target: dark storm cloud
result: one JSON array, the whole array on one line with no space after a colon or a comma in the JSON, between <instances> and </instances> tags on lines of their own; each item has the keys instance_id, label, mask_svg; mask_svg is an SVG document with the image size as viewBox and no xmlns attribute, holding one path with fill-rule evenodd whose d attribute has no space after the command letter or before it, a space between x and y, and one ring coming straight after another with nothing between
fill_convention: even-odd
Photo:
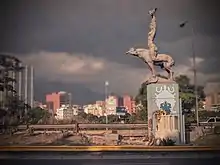
<instances>
[{"instance_id":1,"label":"dark storm cloud","mask_svg":"<svg viewBox=\"0 0 220 165\"><path fill-rule=\"evenodd\" d=\"M199 39L195 42L196 48L196 55L205 59L198 68L199 71L208 74L217 74L220 76L219 72L220 68L220 55L219 57L220 49L219 45L220 39L220 20L219 16L220 14L219 9L220 5L220 1L216 0L206 1L206 0L197 1L197 2L193 4L196 6L197 12L196 19L197 17L197 26L195 26L195 32L197 29L198 33L196 36ZM201 41L201 37L199 38L199 34L200 35L205 36L207 40L203 41Z\"/></svg>"},{"instance_id":2,"label":"dark storm cloud","mask_svg":"<svg viewBox=\"0 0 220 165\"><path fill-rule=\"evenodd\" d=\"M150 19L147 13L149 9L155 7L159 8L157 15L158 25L158 31L156 41L158 45L160 52L171 54L179 64L187 64L188 57L192 56L191 45L191 34L190 25L194 27L196 33L195 42L195 51L197 56L205 59L204 65L200 65L199 71L209 73L214 73L219 70L219 38L219 16L218 7L220 1L216 0L146 0L67 0L63 1L57 0L20 0L18 1L9 0L5 1L1 1L0 10L1 13L0 18L0 36L2 41L0 47L0 52L6 52L22 54L26 54L43 50L50 52L74 52L83 53L105 58L112 61L116 61L119 63L127 63L134 67L145 67L144 65L140 65L140 61L124 56L124 52L131 46L137 46L146 47L148 27ZM182 29L177 26L183 20L189 20L191 24Z\"/></svg>"},{"instance_id":3,"label":"dark storm cloud","mask_svg":"<svg viewBox=\"0 0 220 165\"><path fill-rule=\"evenodd\" d=\"M73 98L73 103L82 105L86 103L92 103L93 101L100 100L100 99L103 100L104 96L104 94L102 94L92 91L84 86L80 84L76 83L66 84L58 82L48 82L44 80L42 80L36 79L35 84L38 84L36 85L35 86L35 99L39 100L40 101L45 102L45 95L52 92L67 91L71 93L72 93ZM44 87L42 91L42 86ZM104 91L104 88L103 89ZM42 92L39 92L40 91Z\"/></svg>"},{"instance_id":4,"label":"dark storm cloud","mask_svg":"<svg viewBox=\"0 0 220 165\"><path fill-rule=\"evenodd\" d=\"M84 1L70 0L60 1L52 0L44 1L40 0L36 1L31 1L21 0L17 3L7 1L7 5L4 6L6 14L7 21L1 30L5 42L2 44L2 51L10 51L24 53L41 50L53 51L76 52L91 53L97 56L104 56L112 60L116 60L120 62L137 62L129 58L126 58L122 55L129 46L137 45L146 46L146 42L149 19L147 13L149 9L155 6L161 8L158 12L158 29L157 42L161 51L169 52L175 56L175 58L180 58L186 56L182 54L172 46L172 50L162 46L162 42L170 42L179 40L184 36L190 36L189 29L181 31L178 27L178 23L185 19L193 19L202 14L201 21L207 21L207 16L203 14L202 8L198 1L187 0L182 2L174 0L165 1L125 0L115 1L100 0ZM210 29L210 24L203 24L202 28L195 28L198 33L202 32L209 33L213 31L203 29ZM202 6L205 4L201 2Z\"/></svg>"}]
</instances>

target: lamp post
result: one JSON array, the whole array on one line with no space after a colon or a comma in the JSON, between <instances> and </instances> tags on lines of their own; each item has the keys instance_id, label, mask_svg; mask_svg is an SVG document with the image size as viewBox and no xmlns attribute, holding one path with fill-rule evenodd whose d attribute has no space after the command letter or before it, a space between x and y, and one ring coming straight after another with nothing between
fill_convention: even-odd
<instances>
[{"instance_id":1,"label":"lamp post","mask_svg":"<svg viewBox=\"0 0 220 165\"><path fill-rule=\"evenodd\" d=\"M34 106L34 69L32 65L30 68L30 105L32 109Z\"/></svg>"},{"instance_id":2,"label":"lamp post","mask_svg":"<svg viewBox=\"0 0 220 165\"><path fill-rule=\"evenodd\" d=\"M108 94L108 90L109 82L107 81L105 81L105 112L106 120L106 124L108 124L108 113L106 103L107 105ZM106 129L107 130L108 130L107 126Z\"/></svg>"},{"instance_id":3,"label":"lamp post","mask_svg":"<svg viewBox=\"0 0 220 165\"><path fill-rule=\"evenodd\" d=\"M29 66L25 65L24 76L25 76L24 81L24 100L26 105L28 104L28 67ZM28 109L27 106L25 106L25 115L27 118L27 115L28 111L27 113Z\"/></svg>"},{"instance_id":4,"label":"lamp post","mask_svg":"<svg viewBox=\"0 0 220 165\"><path fill-rule=\"evenodd\" d=\"M192 50L193 60L193 64L194 80L194 86L195 102L195 110L196 118L197 126L199 126L199 122L198 107L198 91L197 78L196 63L195 46L194 44L195 32L192 24L191 26L191 30L192 40L191 45L192 43ZM180 24L181 29L182 28L188 23L190 22L188 21L186 21Z\"/></svg>"}]
</instances>

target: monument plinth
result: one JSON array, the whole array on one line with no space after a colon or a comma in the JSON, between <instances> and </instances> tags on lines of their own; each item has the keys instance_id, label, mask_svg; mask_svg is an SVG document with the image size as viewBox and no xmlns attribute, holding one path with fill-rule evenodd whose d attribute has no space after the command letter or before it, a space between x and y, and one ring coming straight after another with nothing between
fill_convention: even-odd
<instances>
[{"instance_id":1,"label":"monument plinth","mask_svg":"<svg viewBox=\"0 0 220 165\"><path fill-rule=\"evenodd\" d=\"M180 141L180 125L179 121L180 117L182 114L179 102L179 87L177 83L172 82L170 83L161 83L151 84L147 85L147 90L148 112L148 133L149 137L153 137L158 138L165 139L169 138L175 140L178 144Z\"/></svg>"}]
</instances>

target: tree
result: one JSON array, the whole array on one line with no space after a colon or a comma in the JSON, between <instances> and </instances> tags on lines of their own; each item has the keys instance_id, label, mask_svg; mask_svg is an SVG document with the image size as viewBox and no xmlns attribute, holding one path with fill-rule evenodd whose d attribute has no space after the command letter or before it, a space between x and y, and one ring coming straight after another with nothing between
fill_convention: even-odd
<instances>
[{"instance_id":1,"label":"tree","mask_svg":"<svg viewBox=\"0 0 220 165\"><path fill-rule=\"evenodd\" d=\"M27 114L28 118L28 123L31 124L35 124L39 123L43 124L47 124L48 119L49 119L51 114L50 114L48 110L43 109L39 107L35 107L37 108L33 108L29 110Z\"/></svg>"},{"instance_id":2,"label":"tree","mask_svg":"<svg viewBox=\"0 0 220 165\"><path fill-rule=\"evenodd\" d=\"M148 116L147 111L147 85L144 83L143 83L140 88L136 97L135 98L136 108L137 106L136 114L136 118L135 116L136 121L142 121L147 122L147 114ZM134 120L134 117L133 118Z\"/></svg>"},{"instance_id":3,"label":"tree","mask_svg":"<svg viewBox=\"0 0 220 165\"><path fill-rule=\"evenodd\" d=\"M14 73L21 71L23 68L19 66L20 64L20 62L16 57L5 55L0 54L0 91L3 95L3 99L0 101L1 111L0 115L1 114L0 118L4 119L3 120L3 123L6 124L16 123L18 119L19 114L21 114L21 108L24 107L20 100L19 99L16 94L16 90L14 88L13 83L17 82L16 81L15 77L11 76L10 73L16 74Z\"/></svg>"},{"instance_id":4,"label":"tree","mask_svg":"<svg viewBox=\"0 0 220 165\"><path fill-rule=\"evenodd\" d=\"M185 75L181 75L177 77L176 76L175 80L179 85L179 91L180 97L182 100L182 106L183 110L187 109L187 110L191 111L190 110L195 107L195 102L194 87L195 86L190 83L190 79L186 76ZM147 122L147 89L146 84L143 83L141 86L137 95L135 98L136 105L141 105L137 110L136 116L134 117L136 121L139 120ZM200 107L202 106L201 102L205 99L204 88L205 87L200 86L199 85L197 89L198 93L198 99ZM190 117L194 120L193 114L189 114L193 117ZM160 76L161 78L161 75L157 75Z\"/></svg>"},{"instance_id":5,"label":"tree","mask_svg":"<svg viewBox=\"0 0 220 165\"><path fill-rule=\"evenodd\" d=\"M179 85L180 98L182 99L182 109L185 113L186 124L187 123L195 122L195 113L192 113L191 109L195 108L195 104L196 100L194 90L195 92L195 86L190 83L190 79L186 76L185 75L181 75L175 78L176 81ZM202 103L204 100L205 99L204 88L203 86L198 86L197 90L198 96L199 108L202 108Z\"/></svg>"},{"instance_id":6,"label":"tree","mask_svg":"<svg viewBox=\"0 0 220 165\"><path fill-rule=\"evenodd\" d=\"M176 76L175 80L179 85L180 98L182 99L182 107L185 111L185 109L190 110L193 108L195 108L195 96L194 92L195 90L195 86L190 83L190 79L186 76L185 75L181 75L177 77ZM198 102L201 103L205 99L204 88L203 86L198 86L197 90L198 96ZM202 106L200 103L200 108Z\"/></svg>"},{"instance_id":7,"label":"tree","mask_svg":"<svg viewBox=\"0 0 220 165\"><path fill-rule=\"evenodd\" d=\"M99 121L98 116L96 116L92 114L87 114L87 117L86 117L90 124L91 123L97 123Z\"/></svg>"},{"instance_id":8,"label":"tree","mask_svg":"<svg viewBox=\"0 0 220 165\"><path fill-rule=\"evenodd\" d=\"M136 123L137 119L137 117L136 113L131 114L129 117L128 117L126 122L129 123Z\"/></svg>"},{"instance_id":9,"label":"tree","mask_svg":"<svg viewBox=\"0 0 220 165\"><path fill-rule=\"evenodd\" d=\"M85 112L81 111L78 113L79 118L80 117L86 119L87 118L87 114Z\"/></svg>"},{"instance_id":10,"label":"tree","mask_svg":"<svg viewBox=\"0 0 220 165\"><path fill-rule=\"evenodd\" d=\"M146 108L147 110L147 86L144 82L139 89L137 96L135 98L136 105L141 104L145 110Z\"/></svg>"},{"instance_id":11,"label":"tree","mask_svg":"<svg viewBox=\"0 0 220 165\"><path fill-rule=\"evenodd\" d=\"M108 115L108 123L118 123L119 121L119 116L117 115Z\"/></svg>"},{"instance_id":12,"label":"tree","mask_svg":"<svg viewBox=\"0 0 220 165\"><path fill-rule=\"evenodd\" d=\"M9 95L6 100L5 103L5 107L6 113L9 119L9 123L11 126L12 122L14 124L24 123L25 121L25 110L27 110L28 111L31 107L27 104L25 104L23 100L20 100L18 96Z\"/></svg>"}]
</instances>

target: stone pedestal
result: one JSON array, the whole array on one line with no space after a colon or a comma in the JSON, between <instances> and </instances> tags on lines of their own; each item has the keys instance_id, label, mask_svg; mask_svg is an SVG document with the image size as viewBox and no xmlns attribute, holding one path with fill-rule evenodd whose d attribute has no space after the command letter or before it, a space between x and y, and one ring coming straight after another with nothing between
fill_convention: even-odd
<instances>
[{"instance_id":1,"label":"stone pedestal","mask_svg":"<svg viewBox=\"0 0 220 165\"><path fill-rule=\"evenodd\" d=\"M164 139L169 138L177 142L179 142L180 141L179 136L178 124L179 120L178 122L178 117L174 115L162 115L160 120L157 124L157 128L155 132L155 138L157 138Z\"/></svg>"},{"instance_id":2,"label":"stone pedestal","mask_svg":"<svg viewBox=\"0 0 220 165\"><path fill-rule=\"evenodd\" d=\"M147 85L147 89L148 111L148 133L149 137L162 138L170 138L175 140L177 144L181 142L182 137L181 135L183 131L182 130L182 111L180 107L179 91L179 87L177 83L173 82L171 83L159 83ZM160 110L165 112L165 114L161 115L160 118L159 123L156 116L157 111L161 111Z\"/></svg>"}]
</instances>

